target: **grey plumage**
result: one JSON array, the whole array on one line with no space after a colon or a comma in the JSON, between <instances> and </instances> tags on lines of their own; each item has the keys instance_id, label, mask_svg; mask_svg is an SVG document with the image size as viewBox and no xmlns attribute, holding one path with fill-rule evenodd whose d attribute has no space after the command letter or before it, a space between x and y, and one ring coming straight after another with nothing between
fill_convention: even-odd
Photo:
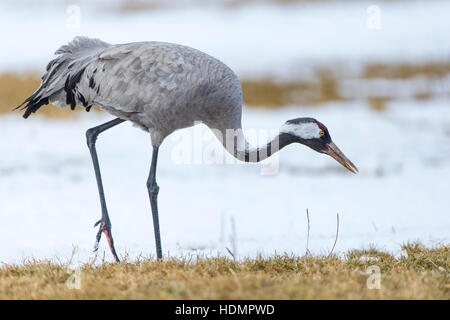
<instances>
[{"instance_id":1,"label":"grey plumage","mask_svg":"<svg viewBox=\"0 0 450 320\"><path fill-rule=\"evenodd\" d=\"M39 88L26 100L17 108L21 107L26 103L24 109L26 109L24 116L26 118L32 113L37 111L43 104L53 103L60 106L65 106L67 101L64 89L66 83L72 78L83 70L88 63L92 62L96 54L111 45L97 39L91 39L84 37L77 37L68 44L62 46L54 53L59 56L49 62L46 68L46 71L42 77L42 82Z\"/></svg>"},{"instance_id":2,"label":"grey plumage","mask_svg":"<svg viewBox=\"0 0 450 320\"><path fill-rule=\"evenodd\" d=\"M142 42L114 45L108 44L100 40L77 36L72 42L59 48L55 53L60 55L48 64L47 71L42 78L42 84L27 102L25 117L39 108L41 103L45 104L50 103L63 107L67 105L91 106L96 104L108 112L122 119L129 120L151 134L153 145L159 145L167 135L178 129L192 126L195 121L200 121L215 129L240 128L242 95L240 82L234 72L220 61L198 50L181 45L161 42Z\"/></svg>"}]
</instances>

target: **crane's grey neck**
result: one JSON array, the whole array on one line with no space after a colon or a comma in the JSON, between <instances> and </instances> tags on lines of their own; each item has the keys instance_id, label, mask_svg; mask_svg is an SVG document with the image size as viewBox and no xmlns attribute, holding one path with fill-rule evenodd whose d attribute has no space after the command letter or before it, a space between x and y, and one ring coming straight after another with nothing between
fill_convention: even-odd
<instances>
[{"instance_id":1,"label":"crane's grey neck","mask_svg":"<svg viewBox=\"0 0 450 320\"><path fill-rule=\"evenodd\" d=\"M292 136L286 133L281 132L265 144L261 146L252 147L246 139L242 129L226 130L225 139L220 140L228 152L240 161L249 162L259 162L271 156L286 146L294 142Z\"/></svg>"}]
</instances>

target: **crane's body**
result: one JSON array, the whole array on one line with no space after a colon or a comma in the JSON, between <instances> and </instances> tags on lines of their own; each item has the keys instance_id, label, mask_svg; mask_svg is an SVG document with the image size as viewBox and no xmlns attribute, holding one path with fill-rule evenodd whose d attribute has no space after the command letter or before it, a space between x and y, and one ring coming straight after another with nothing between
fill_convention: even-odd
<instances>
[{"instance_id":1,"label":"crane's body","mask_svg":"<svg viewBox=\"0 0 450 320\"><path fill-rule=\"evenodd\" d=\"M238 129L241 125L241 111L242 93L239 79L231 69L218 60L198 50L182 45L160 42L141 42L115 45L111 45L96 39L76 38L72 42L56 51L61 55L49 64L47 72L42 79L50 81L39 94L39 101L48 97L50 103L62 107L72 104L87 107L97 105L108 112L122 119L129 120L152 135L152 144L158 145L175 130L191 126L197 121L203 122L212 128L223 130L233 128Z\"/></svg>"},{"instance_id":2,"label":"crane's body","mask_svg":"<svg viewBox=\"0 0 450 320\"><path fill-rule=\"evenodd\" d=\"M301 143L316 151L330 155L350 171L357 172L356 168L332 141L327 129L323 124L312 118L300 118L289 120L281 127L279 135L262 147L250 148L241 129L242 101L242 91L239 79L231 69L220 61L198 50L182 45L160 42L141 42L112 45L99 40L82 37L77 37L69 43L61 47L54 53L59 55L48 64L40 86L32 95L19 106L25 109L24 117L26 118L42 106L50 103L62 107L84 106L88 112L92 105L97 105L118 118L88 130L86 134L96 176L102 212L102 218L96 224L100 224L96 245L96 249L103 231L106 236L115 259L119 261L113 243L110 220L108 216L100 171L95 145L97 137L100 133L127 120L150 133L153 147L152 161L147 185L152 210L157 251L157 258L162 257L157 204L157 196L159 188L156 182L156 169L158 149L165 137L176 130L192 126L199 121L210 127L221 141L228 152L240 160L248 162L258 162L270 156L285 146L292 143ZM233 143L227 140L229 130L235 133L231 136Z\"/></svg>"}]
</instances>

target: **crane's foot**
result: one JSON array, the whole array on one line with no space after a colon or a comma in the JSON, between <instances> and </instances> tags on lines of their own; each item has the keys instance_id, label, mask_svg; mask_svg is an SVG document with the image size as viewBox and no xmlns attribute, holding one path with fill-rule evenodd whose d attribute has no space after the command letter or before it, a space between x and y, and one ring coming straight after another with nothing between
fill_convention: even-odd
<instances>
[{"instance_id":1,"label":"crane's foot","mask_svg":"<svg viewBox=\"0 0 450 320\"><path fill-rule=\"evenodd\" d=\"M96 240L93 251L95 252L98 250L99 244L102 234L103 233L104 233L108 241L109 246L112 254L116 262L120 262L120 259L119 259L114 246L114 243L111 230L111 225L101 220L100 220L95 223L94 227L95 227L100 224L98 232L96 236Z\"/></svg>"}]
</instances>

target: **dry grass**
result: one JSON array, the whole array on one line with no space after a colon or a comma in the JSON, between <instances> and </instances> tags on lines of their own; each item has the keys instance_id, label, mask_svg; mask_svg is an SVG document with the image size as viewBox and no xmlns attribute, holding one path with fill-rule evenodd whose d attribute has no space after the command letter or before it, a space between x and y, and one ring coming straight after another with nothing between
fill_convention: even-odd
<instances>
[{"instance_id":1,"label":"dry grass","mask_svg":"<svg viewBox=\"0 0 450 320\"><path fill-rule=\"evenodd\" d=\"M250 106L267 107L272 108L292 104L309 104L313 105L330 101L340 100L335 79L326 72L318 73L318 78L311 82L299 81L287 83L280 83L270 78L255 80L242 81L244 103ZM38 75L29 73L25 74L15 74L7 73L5 74L0 74L0 114L14 113L13 108L22 102L36 90L40 83L40 78ZM78 113L71 112L70 108L60 108L50 105L39 108L39 114L49 117L58 118L67 118L72 117Z\"/></svg>"},{"instance_id":2,"label":"dry grass","mask_svg":"<svg viewBox=\"0 0 450 320\"><path fill-rule=\"evenodd\" d=\"M278 81L272 77L242 80L244 103L249 106L256 107L274 108L287 105L302 105L315 106L329 102L356 99L367 99L369 106L374 109L380 111L384 110L389 99L395 99L396 91L392 92L388 99L384 90L379 90L374 93L359 93L358 89L345 93L342 89L342 82L350 80L358 84L362 79L366 88L370 88L370 81L376 81L380 79L386 79L386 86L393 80L393 88L399 84L398 80L402 80L404 87L399 87L399 94L409 85L408 81L420 77L430 80L430 89L435 79L444 81L439 85L443 88L443 94L449 94L446 80L450 72L450 64L443 62L431 62L420 64L369 64L358 74L353 73L344 67L337 69L322 67L317 67L308 75L288 81ZM18 105L36 90L40 83L40 78L37 74L29 73L19 74L5 73L0 75L0 114L13 113L12 108ZM73 112L68 108L63 109L52 106L43 106L38 112L44 116L60 118L68 118L80 113ZM411 90L409 98L421 100L433 98L435 93L421 86Z\"/></svg>"},{"instance_id":3,"label":"dry grass","mask_svg":"<svg viewBox=\"0 0 450 320\"><path fill-rule=\"evenodd\" d=\"M398 79L409 79L414 77L421 76L432 78L440 78L445 76L450 73L450 62L428 62L430 63L416 64L371 64L366 66L364 72L363 77L368 79L373 78Z\"/></svg>"},{"instance_id":4,"label":"dry grass","mask_svg":"<svg viewBox=\"0 0 450 320\"><path fill-rule=\"evenodd\" d=\"M321 76L319 83L298 82L288 83L279 83L270 78L258 80L242 81L244 100L246 104L251 106L268 107L272 108L295 103L316 104L323 102L335 100L339 100L335 82L332 78L325 76ZM0 114L14 113L13 108L18 105L34 92L40 84L40 79L38 75L29 73L25 74L8 74L0 74ZM67 118L72 117L78 113L71 112L70 108L60 108L50 105L41 107L39 114L49 117L56 118Z\"/></svg>"},{"instance_id":5,"label":"dry grass","mask_svg":"<svg viewBox=\"0 0 450 320\"><path fill-rule=\"evenodd\" d=\"M16 73L5 73L0 75L0 114L19 114L24 113L13 109L20 104L26 99L39 87L41 80L39 75L32 73L14 74ZM69 109L71 108L61 108L51 105L47 105L40 108L38 113L46 117L57 118L69 118L74 117L77 113ZM98 108L93 108L90 110L98 110Z\"/></svg>"},{"instance_id":6,"label":"dry grass","mask_svg":"<svg viewBox=\"0 0 450 320\"><path fill-rule=\"evenodd\" d=\"M443 246L431 249L424 248L419 244L409 244L403 247L408 257L395 258L390 254L375 250L351 251L344 258L330 257L295 257L286 255L266 258L247 259L239 263L224 257L207 259L193 256L178 259L170 258L163 262L143 259L133 262L124 261L119 264L104 263L95 267L93 263L82 266L79 273L81 281L79 289L69 289L65 283L73 273L63 264L58 264L42 261L30 261L18 266L8 265L0 266L0 299L449 299L449 246ZM368 289L366 284L368 279L367 268L372 265L378 266L381 274L381 289Z\"/></svg>"},{"instance_id":7,"label":"dry grass","mask_svg":"<svg viewBox=\"0 0 450 320\"><path fill-rule=\"evenodd\" d=\"M127 1L123 1L117 6L117 11L121 13L139 12L146 11L152 11L158 9L159 9L163 6L162 2L153 1L131 0L125 0Z\"/></svg>"},{"instance_id":8,"label":"dry grass","mask_svg":"<svg viewBox=\"0 0 450 320\"><path fill-rule=\"evenodd\" d=\"M339 93L338 82L333 73L325 70L317 70L315 78L308 80L300 80L289 82L279 82L271 78L267 78L254 80L245 80L241 81L243 92L243 97L245 105L272 108L287 105L297 104L304 105L316 105L332 101L338 101L343 100Z\"/></svg>"},{"instance_id":9,"label":"dry grass","mask_svg":"<svg viewBox=\"0 0 450 320\"><path fill-rule=\"evenodd\" d=\"M368 98L369 105L371 109L377 111L381 112L385 110L388 99L384 97L374 97L372 98Z\"/></svg>"},{"instance_id":10,"label":"dry grass","mask_svg":"<svg viewBox=\"0 0 450 320\"><path fill-rule=\"evenodd\" d=\"M172 2L161 0L123 0L113 6L113 9L119 13L140 12L151 11L164 8L179 7L187 6L191 7L200 6L211 5L211 1L205 0L197 0L186 2L182 1L180 2L172 1ZM335 0L223 0L220 2L212 2L213 5L215 5L230 9L234 9L249 5L262 3L286 6L290 5L303 4L329 3ZM345 0L356 2L354 3L362 2L362 0ZM392 1L390 0L380 0L383 1Z\"/></svg>"}]
</instances>

